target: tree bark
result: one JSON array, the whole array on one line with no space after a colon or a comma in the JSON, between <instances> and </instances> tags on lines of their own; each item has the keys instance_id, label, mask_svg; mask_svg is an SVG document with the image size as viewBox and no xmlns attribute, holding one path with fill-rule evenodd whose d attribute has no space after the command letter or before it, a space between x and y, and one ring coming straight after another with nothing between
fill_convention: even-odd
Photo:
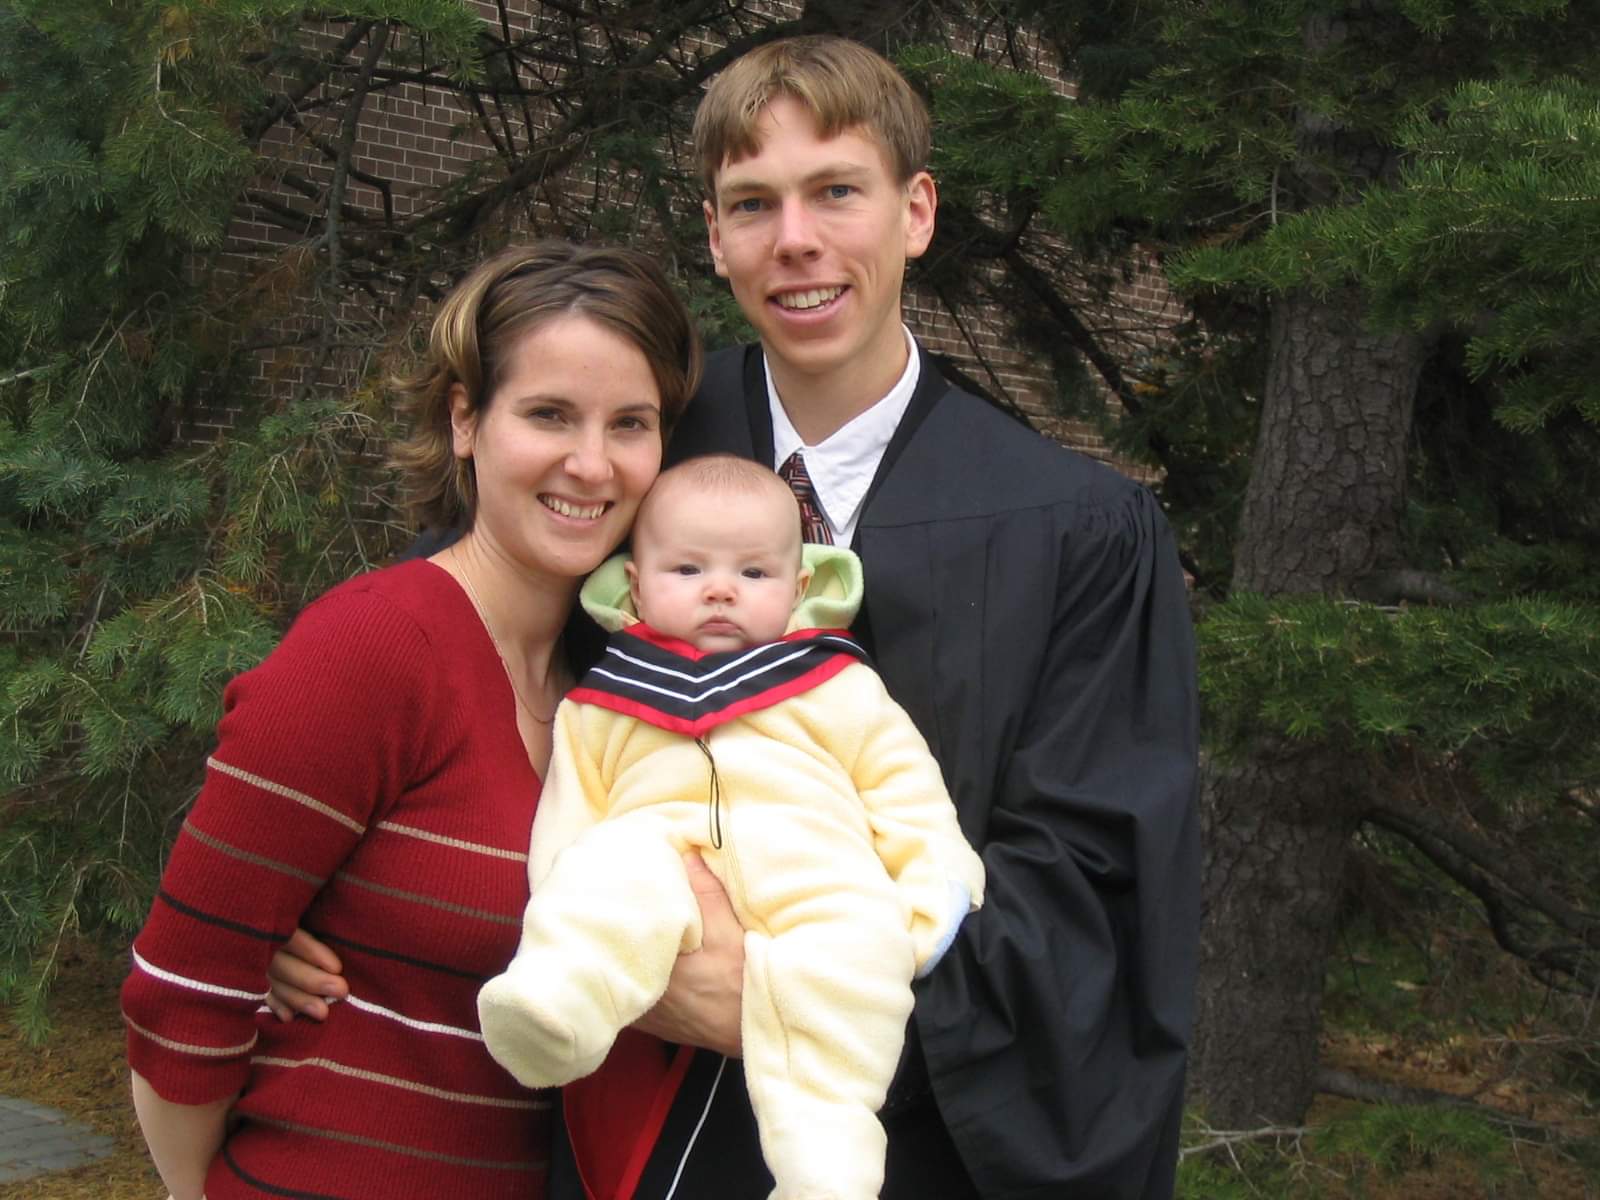
<instances>
[{"instance_id":1,"label":"tree bark","mask_svg":"<svg viewBox=\"0 0 1600 1200\"><path fill-rule=\"evenodd\" d=\"M1276 302L1272 312L1265 405L1235 551L1234 588L1267 594L1306 593L1349 595L1359 580L1379 569L1399 566L1399 538L1404 505L1406 447L1424 355L1424 340L1413 334L1379 334L1363 329L1361 296L1349 289L1321 298L1296 290Z\"/></svg>"},{"instance_id":2,"label":"tree bark","mask_svg":"<svg viewBox=\"0 0 1600 1200\"><path fill-rule=\"evenodd\" d=\"M1347 763L1322 751L1305 752L1280 745L1262 748L1245 763L1209 767L1202 785L1202 834L1205 847L1202 878L1203 930L1191 1075L1192 1085L1212 1126L1233 1129L1300 1121L1316 1090L1323 979L1332 944L1350 842L1362 806Z\"/></svg>"},{"instance_id":3,"label":"tree bark","mask_svg":"<svg viewBox=\"0 0 1600 1200\"><path fill-rule=\"evenodd\" d=\"M1202 944L1192 1088L1213 1125L1237 1129L1251 1123L1299 1124L1315 1094L1323 985L1351 838L1370 801L1363 765L1325 751L1299 750L1265 739L1239 764L1209 767L1202 785L1202 826L1205 843ZM1377 335L1362 327L1360 295L1348 291L1321 298L1293 292L1274 305L1262 421L1236 547L1234 588L1270 594L1303 593L1350 595L1361 579L1398 561L1406 475L1405 447L1426 347L1415 335Z\"/></svg>"},{"instance_id":4,"label":"tree bark","mask_svg":"<svg viewBox=\"0 0 1600 1200\"><path fill-rule=\"evenodd\" d=\"M1300 1124L1315 1093L1323 985L1353 833L1369 803L1363 764L1324 750L1294 751L1266 736L1237 765L1210 769L1202 784L1202 827L1206 850L1193 1090L1213 1124ZM1236 541L1233 588L1267 594L1351 595L1375 571L1399 567L1406 478L1406 445L1425 354L1425 341L1414 334L1376 334L1363 326L1364 297L1350 286L1322 295L1296 289L1273 301L1261 423ZM1397 167L1397 151L1368 130L1348 127L1311 107L1295 116L1298 160L1283 182L1293 207L1337 203L1389 177ZM1313 58L1338 51L1373 11L1366 0L1354 0L1345 7L1310 14L1301 29L1305 51Z\"/></svg>"}]
</instances>

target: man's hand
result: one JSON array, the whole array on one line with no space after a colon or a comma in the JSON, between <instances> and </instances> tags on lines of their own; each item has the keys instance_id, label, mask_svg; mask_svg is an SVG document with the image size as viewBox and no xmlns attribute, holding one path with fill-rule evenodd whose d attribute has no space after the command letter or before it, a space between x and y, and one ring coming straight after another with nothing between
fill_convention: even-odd
<instances>
[{"instance_id":1,"label":"man's hand","mask_svg":"<svg viewBox=\"0 0 1600 1200\"><path fill-rule=\"evenodd\" d=\"M342 977L342 964L331 949L298 927L286 944L274 954L268 969L270 989L266 1004L280 1020L286 1022L300 1014L320 1021L327 1017L329 1003L344 998L348 993L348 985Z\"/></svg>"},{"instance_id":2,"label":"man's hand","mask_svg":"<svg viewBox=\"0 0 1600 1200\"><path fill-rule=\"evenodd\" d=\"M697 853L683 855L684 866L701 911L703 931L701 948L678 956L664 997L633 1026L662 1040L705 1048L736 1058L742 1054L740 1019L744 961L743 932L722 886Z\"/></svg>"}]
</instances>

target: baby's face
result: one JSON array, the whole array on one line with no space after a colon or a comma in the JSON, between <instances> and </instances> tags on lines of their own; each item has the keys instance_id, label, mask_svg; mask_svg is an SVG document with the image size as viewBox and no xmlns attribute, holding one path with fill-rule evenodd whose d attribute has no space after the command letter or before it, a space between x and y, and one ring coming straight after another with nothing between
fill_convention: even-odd
<instances>
[{"instance_id":1,"label":"baby's face","mask_svg":"<svg viewBox=\"0 0 1600 1200\"><path fill-rule=\"evenodd\" d=\"M794 505L782 494L701 492L680 486L650 509L645 520L635 529L633 559L627 566L634 605L641 619L663 633L685 640L705 653L740 649L782 637L808 579L800 569L800 538Z\"/></svg>"}]
</instances>

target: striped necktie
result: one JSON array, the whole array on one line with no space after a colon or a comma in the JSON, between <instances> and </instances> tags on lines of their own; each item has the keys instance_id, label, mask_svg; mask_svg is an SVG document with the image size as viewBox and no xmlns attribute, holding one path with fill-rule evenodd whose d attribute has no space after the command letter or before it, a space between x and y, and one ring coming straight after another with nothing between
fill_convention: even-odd
<instances>
[{"instance_id":1,"label":"striped necktie","mask_svg":"<svg viewBox=\"0 0 1600 1200\"><path fill-rule=\"evenodd\" d=\"M828 524L822 513L814 488L807 472L801 452L796 450L779 468L778 473L789 485L797 500L801 515L803 540L810 543L832 544L833 539Z\"/></svg>"}]
</instances>

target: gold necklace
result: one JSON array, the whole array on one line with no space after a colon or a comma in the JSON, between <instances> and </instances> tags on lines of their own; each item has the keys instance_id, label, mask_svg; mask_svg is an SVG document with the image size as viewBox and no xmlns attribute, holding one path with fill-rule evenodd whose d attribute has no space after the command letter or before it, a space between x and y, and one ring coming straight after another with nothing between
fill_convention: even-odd
<instances>
[{"instance_id":1,"label":"gold necklace","mask_svg":"<svg viewBox=\"0 0 1600 1200\"><path fill-rule=\"evenodd\" d=\"M452 558L456 561L458 575L464 585L470 600L497 653L516 700L531 719L543 725L549 725L554 721L555 709L547 716L540 716L528 701L520 688L498 637L458 552L452 546Z\"/></svg>"}]
</instances>

